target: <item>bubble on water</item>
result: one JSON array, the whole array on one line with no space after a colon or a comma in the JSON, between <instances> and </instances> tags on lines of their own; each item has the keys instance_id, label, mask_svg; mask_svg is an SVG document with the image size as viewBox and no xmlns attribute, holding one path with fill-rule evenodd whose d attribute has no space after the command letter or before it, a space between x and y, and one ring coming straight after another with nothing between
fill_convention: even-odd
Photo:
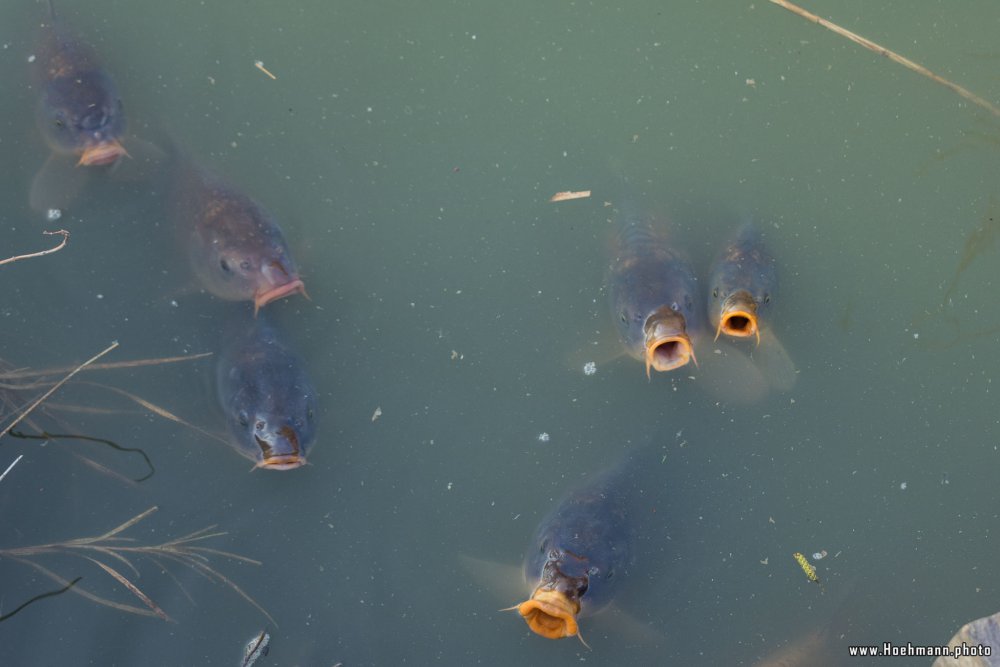
<instances>
[{"instance_id":1,"label":"bubble on water","mask_svg":"<svg viewBox=\"0 0 1000 667\"><path fill-rule=\"evenodd\" d=\"M585 363L583 367L583 371L585 375L590 376L596 373L597 369L596 363L592 361L588 361L590 362Z\"/></svg>"}]
</instances>

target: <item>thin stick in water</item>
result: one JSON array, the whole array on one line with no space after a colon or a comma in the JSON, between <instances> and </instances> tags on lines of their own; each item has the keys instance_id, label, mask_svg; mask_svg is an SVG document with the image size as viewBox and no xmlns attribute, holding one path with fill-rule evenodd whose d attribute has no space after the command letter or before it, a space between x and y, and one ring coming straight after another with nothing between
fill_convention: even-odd
<instances>
[{"instance_id":1,"label":"thin stick in water","mask_svg":"<svg viewBox=\"0 0 1000 667\"><path fill-rule=\"evenodd\" d=\"M119 344L116 340L107 348L76 368L58 382L33 403L10 424L0 431L0 438L4 435L24 419L45 400L80 371L116 348Z\"/></svg>"},{"instance_id":2,"label":"thin stick in water","mask_svg":"<svg viewBox=\"0 0 1000 667\"><path fill-rule=\"evenodd\" d=\"M23 454L17 456L17 457L6 469L0 476L0 480L1 482L4 478L17 463L23 458Z\"/></svg>"},{"instance_id":3,"label":"thin stick in water","mask_svg":"<svg viewBox=\"0 0 1000 667\"><path fill-rule=\"evenodd\" d=\"M796 14L854 42L905 67L910 70L924 76L941 85L945 86L965 99L987 110L994 115L1000 117L1000 109L985 99L958 85L932 72L925 67L872 41L808 11L786 0L769 0L774 4L778 5Z\"/></svg>"},{"instance_id":4,"label":"thin stick in water","mask_svg":"<svg viewBox=\"0 0 1000 667\"><path fill-rule=\"evenodd\" d=\"M46 235L60 235L63 237L61 242L55 247L45 250L33 253L11 257L0 261L0 265L11 263L21 260L31 258L42 256L54 253L62 249L67 243L69 236L69 232L63 229L55 231L43 231L42 233Z\"/></svg>"}]
</instances>

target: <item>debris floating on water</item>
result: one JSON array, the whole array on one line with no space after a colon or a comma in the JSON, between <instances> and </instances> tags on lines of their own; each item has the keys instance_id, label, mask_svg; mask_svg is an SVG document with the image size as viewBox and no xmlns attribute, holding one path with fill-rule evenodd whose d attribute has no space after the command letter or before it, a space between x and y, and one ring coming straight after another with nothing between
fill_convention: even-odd
<instances>
[{"instance_id":1,"label":"debris floating on water","mask_svg":"<svg viewBox=\"0 0 1000 667\"><path fill-rule=\"evenodd\" d=\"M261 60L257 60L254 62L254 66L265 74L273 80L278 78L273 74L266 68Z\"/></svg>"},{"instance_id":2,"label":"debris floating on water","mask_svg":"<svg viewBox=\"0 0 1000 667\"><path fill-rule=\"evenodd\" d=\"M17 456L14 460L6 469L0 476L0 481L2 481L5 477L23 457L23 454Z\"/></svg>"},{"instance_id":3,"label":"debris floating on water","mask_svg":"<svg viewBox=\"0 0 1000 667\"><path fill-rule=\"evenodd\" d=\"M376 421L382 414L382 410L380 406L375 409L371 418L372 422Z\"/></svg>"},{"instance_id":4,"label":"debris floating on water","mask_svg":"<svg viewBox=\"0 0 1000 667\"><path fill-rule=\"evenodd\" d=\"M586 190L584 191L564 191L558 192L549 199L549 202L556 202L579 199L591 197L591 190Z\"/></svg>"},{"instance_id":5,"label":"debris floating on water","mask_svg":"<svg viewBox=\"0 0 1000 667\"><path fill-rule=\"evenodd\" d=\"M240 667L250 667L262 656L268 655L269 651L270 636L265 628L256 636L251 639L246 646L243 661Z\"/></svg>"},{"instance_id":6,"label":"debris floating on water","mask_svg":"<svg viewBox=\"0 0 1000 667\"><path fill-rule=\"evenodd\" d=\"M596 364L593 360L588 362L583 365L583 371L586 376L590 376L595 374L597 370Z\"/></svg>"},{"instance_id":7,"label":"debris floating on water","mask_svg":"<svg viewBox=\"0 0 1000 667\"><path fill-rule=\"evenodd\" d=\"M550 441L550 437L549 433L545 432L542 432L538 434L537 439L541 442L548 442Z\"/></svg>"},{"instance_id":8,"label":"debris floating on water","mask_svg":"<svg viewBox=\"0 0 1000 667\"><path fill-rule=\"evenodd\" d=\"M815 569L801 553L795 552L792 557L797 561L803 571L806 575L809 581L819 584L820 582Z\"/></svg>"},{"instance_id":9,"label":"debris floating on water","mask_svg":"<svg viewBox=\"0 0 1000 667\"><path fill-rule=\"evenodd\" d=\"M820 560L824 558L829 554L826 550L821 550L821 551L813 553L812 556L814 560Z\"/></svg>"},{"instance_id":10,"label":"debris floating on water","mask_svg":"<svg viewBox=\"0 0 1000 667\"><path fill-rule=\"evenodd\" d=\"M60 219L62 216L62 211L57 208L52 208L47 210L46 216L47 220L51 222Z\"/></svg>"}]
</instances>

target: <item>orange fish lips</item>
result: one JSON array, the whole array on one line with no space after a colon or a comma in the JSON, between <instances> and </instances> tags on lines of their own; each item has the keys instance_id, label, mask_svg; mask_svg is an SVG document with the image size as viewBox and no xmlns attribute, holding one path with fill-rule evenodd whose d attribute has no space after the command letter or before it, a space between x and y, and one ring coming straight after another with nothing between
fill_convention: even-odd
<instances>
[{"instance_id":1,"label":"orange fish lips","mask_svg":"<svg viewBox=\"0 0 1000 667\"><path fill-rule=\"evenodd\" d=\"M269 470L288 470L297 468L306 464L306 458L295 453L290 455L275 456L269 457L258 463L256 467Z\"/></svg>"},{"instance_id":2,"label":"orange fish lips","mask_svg":"<svg viewBox=\"0 0 1000 667\"><path fill-rule=\"evenodd\" d=\"M263 290L258 290L254 296L255 316L258 310L273 301L298 293L308 298L303 281L297 278L289 282Z\"/></svg>"},{"instance_id":3,"label":"orange fish lips","mask_svg":"<svg viewBox=\"0 0 1000 667\"><path fill-rule=\"evenodd\" d=\"M112 164L122 157L129 157L128 152L117 139L112 139L89 146L82 151L77 166L98 166Z\"/></svg>"},{"instance_id":4,"label":"orange fish lips","mask_svg":"<svg viewBox=\"0 0 1000 667\"><path fill-rule=\"evenodd\" d=\"M742 290L728 296L722 304L716 336L716 341L722 333L733 337L744 338L755 336L759 345L760 335L757 314L757 304L748 292Z\"/></svg>"},{"instance_id":5,"label":"orange fish lips","mask_svg":"<svg viewBox=\"0 0 1000 667\"><path fill-rule=\"evenodd\" d=\"M579 629L576 617L580 609L580 601L572 601L561 592L547 589L536 589L530 600L521 603L517 608L518 613L522 616L532 631L541 636L551 639L558 639L578 635Z\"/></svg>"},{"instance_id":6,"label":"orange fish lips","mask_svg":"<svg viewBox=\"0 0 1000 667\"><path fill-rule=\"evenodd\" d=\"M262 459L256 467L271 470L287 470L296 468L306 464L306 460L301 451L297 434L294 429L286 425L277 430L275 435L262 437L254 435L256 442L262 453Z\"/></svg>"},{"instance_id":7,"label":"orange fish lips","mask_svg":"<svg viewBox=\"0 0 1000 667\"><path fill-rule=\"evenodd\" d=\"M678 312L670 309L662 309L650 316L645 325L645 357L647 378L650 376L650 368L659 371L668 371L685 366L690 361L697 362L691 340L686 331L684 316Z\"/></svg>"}]
</instances>

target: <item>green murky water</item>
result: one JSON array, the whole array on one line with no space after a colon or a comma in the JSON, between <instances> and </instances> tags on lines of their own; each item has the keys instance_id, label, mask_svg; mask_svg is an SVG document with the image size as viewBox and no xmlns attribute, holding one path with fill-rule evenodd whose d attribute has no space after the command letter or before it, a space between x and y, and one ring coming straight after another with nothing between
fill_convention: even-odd
<instances>
[{"instance_id":1,"label":"green murky water","mask_svg":"<svg viewBox=\"0 0 1000 667\"><path fill-rule=\"evenodd\" d=\"M1000 121L944 88L766 2L619 3L167 3L65 0L58 5L64 22L97 47L121 89L135 135L170 135L270 208L282 222L312 299L291 299L266 309L308 364L321 398L320 435L308 468L285 473L248 473L249 463L206 435L155 417L99 386L68 386L57 402L119 410L109 415L52 410L40 423L144 449L156 475L134 486L100 473L74 453L133 478L145 473L141 459L93 444L0 440L0 467L25 454L0 486L0 549L99 534L150 507L160 510L127 533L150 545L214 524L228 533L205 544L260 560L260 567L213 556L210 563L268 610L274 624L225 585L166 562L176 581L142 558L135 583L177 622L130 616L70 594L35 604L0 625L4 665L239 665L244 643L268 625L273 648L257 665L526 664L753 664L792 642L814 639L835 664L851 664L844 643L944 643L962 623L999 609L995 572L998 451L995 250L988 240L967 249L972 262L956 277L969 238L997 217ZM621 174L638 184L638 205L666 220L701 272L733 228L747 215L759 221L779 262L782 282L772 324L800 370L794 389L748 406L720 400L695 376L645 378L640 363L596 357L598 373L587 377L579 364L612 327L601 286L609 245L611 208ZM118 339L111 361L214 351L231 307L198 292L168 243L163 183L100 183L58 222L73 234L60 254L2 267L0 355L14 366L71 366ZM614 613L582 621L588 644L535 638L507 607L526 593L497 594L463 567L460 555L518 565L535 524L569 488L641 444L651 445L650 530ZM817 0L808 7L995 101L1000 101L1000 7L990 0L960 3ZM46 223L26 205L31 179L48 152L35 131L27 62L44 8L26 0L0 8L0 130L3 256L44 247ZM212 433L222 433L209 359L174 366L93 373L87 378L140 395ZM48 555L38 563L104 597L142 605L87 560ZM1 611L56 586L35 569L0 558ZM819 552L824 591L806 581L790 554ZM566 189L593 189L592 198L553 206L547 197Z\"/></svg>"}]
</instances>

